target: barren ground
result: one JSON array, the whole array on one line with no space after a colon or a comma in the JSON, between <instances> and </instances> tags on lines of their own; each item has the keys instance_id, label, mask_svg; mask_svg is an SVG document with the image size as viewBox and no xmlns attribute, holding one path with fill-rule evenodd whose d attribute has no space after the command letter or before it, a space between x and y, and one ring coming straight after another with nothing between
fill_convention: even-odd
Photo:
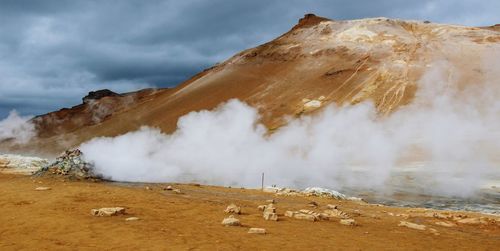
<instances>
[{"instance_id":1,"label":"barren ground","mask_svg":"<svg viewBox=\"0 0 500 251\"><path fill-rule=\"evenodd\" d=\"M8 174L0 174L0 250L278 250L487 250L497 250L500 245L500 222L481 225L460 225L450 228L434 225L439 219L420 216L406 208L383 207L356 202L313 197L283 197L255 190L179 184L172 185L182 190L182 194L162 190L167 184L149 184L149 190L142 184L125 185L116 183L68 181L61 178L37 178ZM285 210L309 209L322 211L327 204L336 204L342 210L354 216L359 226L344 226L335 221L309 222L283 217ZM244 227L223 227L220 222L226 215L223 211L228 204L233 202L241 206L243 214L238 216ZM265 221L257 207L268 199L275 199L280 221ZM127 215L108 217L95 217L90 215L91 208L122 206L127 209ZM435 235L427 230L423 231L397 226L401 220L422 224L437 230L440 235ZM255 235L247 233L249 227L261 227L267 230L267 235ZM306 206L309 201L316 201L320 206L316 209ZM398 216L390 216L389 213L414 215L407 219ZM140 217L140 221L124 221L128 216ZM34 191L39 186L51 187L49 191ZM472 217L481 216L473 213L462 213ZM354 210L359 210L359 217Z\"/></svg>"}]
</instances>

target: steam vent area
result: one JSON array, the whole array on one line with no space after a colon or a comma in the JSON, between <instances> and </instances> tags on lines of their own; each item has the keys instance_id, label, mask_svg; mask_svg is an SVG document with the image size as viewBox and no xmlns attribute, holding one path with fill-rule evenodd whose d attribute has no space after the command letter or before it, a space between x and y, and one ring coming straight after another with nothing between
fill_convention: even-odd
<instances>
[{"instance_id":1,"label":"steam vent area","mask_svg":"<svg viewBox=\"0 0 500 251\"><path fill-rule=\"evenodd\" d=\"M50 15L39 20L32 38L18 45L26 54L33 45L39 56L48 49L58 55L36 64L36 69L54 85L60 77L80 94L61 97L63 90L46 89L48 98L26 100L15 106L22 97L0 94L13 110L0 117L0 250L422 250L500 250L500 25L478 27L380 17L348 20L332 19L308 13L290 25L287 32L258 46L233 53L269 35L264 30L281 28L278 16L275 23L253 19L257 23L268 22L256 32L252 22L223 25L213 17L218 26L200 23L195 28L188 17L178 16L175 22L148 24L160 16L142 14L145 10L137 3L138 24L114 24L113 13L127 11L118 4L115 11L109 11L109 22L116 31L106 30L100 12L91 15L83 10L74 23L63 24ZM2 59L3 45L0 37L0 76L0 92L11 93L15 85L4 85L4 79L23 81L9 74L31 64L23 53L15 57L20 63L14 67ZM220 51L217 43L202 53L187 50L206 43L207 31L228 49ZM27 115L23 107L43 101L57 108ZM52 63L70 69L83 69L90 61L93 66L76 75L61 70L53 74L49 69ZM84 38L65 37L69 26L73 32L103 39L95 44ZM167 74L180 83L175 85L153 84ZM225 40L230 27L244 31ZM35 89L25 88L25 97L35 97ZM90 18L100 25L79 24ZM173 34L168 46L159 42ZM244 21L258 13L240 15ZM209 67L195 74L201 64ZM200 63L200 55L211 64ZM124 31L120 25L131 25Z\"/></svg>"}]
</instances>

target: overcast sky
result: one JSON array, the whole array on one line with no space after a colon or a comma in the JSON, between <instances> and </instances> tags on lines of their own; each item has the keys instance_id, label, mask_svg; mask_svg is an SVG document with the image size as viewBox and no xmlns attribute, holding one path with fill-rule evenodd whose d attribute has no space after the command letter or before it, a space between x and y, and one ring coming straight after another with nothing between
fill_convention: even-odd
<instances>
[{"instance_id":1,"label":"overcast sky","mask_svg":"<svg viewBox=\"0 0 500 251\"><path fill-rule=\"evenodd\" d=\"M124 92L146 87L162 87L175 86L201 70L227 58L241 50L261 44L287 31L306 13L310 12L333 19L352 19L383 16L394 18L427 20L438 22L479 26L500 23L500 0L470 1L430 1L382 0L318 1L296 0L287 1L255 0L250 1L220 0L148 0L96 1L88 0L0 0L0 118L5 117L12 108L24 115L35 115L78 104L86 93L92 90L107 88L117 92Z\"/></svg>"}]
</instances>

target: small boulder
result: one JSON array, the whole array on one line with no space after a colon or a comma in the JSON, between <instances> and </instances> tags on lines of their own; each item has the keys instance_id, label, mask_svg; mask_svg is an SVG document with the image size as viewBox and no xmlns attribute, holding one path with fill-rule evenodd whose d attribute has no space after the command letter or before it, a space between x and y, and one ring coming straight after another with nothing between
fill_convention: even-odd
<instances>
[{"instance_id":1,"label":"small boulder","mask_svg":"<svg viewBox=\"0 0 500 251\"><path fill-rule=\"evenodd\" d=\"M92 209L91 211L91 215L96 216L102 217L103 216L114 216L122 214L125 214L125 208L119 207L111 207L113 208L108 208Z\"/></svg>"},{"instance_id":2,"label":"small boulder","mask_svg":"<svg viewBox=\"0 0 500 251\"><path fill-rule=\"evenodd\" d=\"M337 205L329 204L326 206L328 209L336 209L339 207Z\"/></svg>"},{"instance_id":3,"label":"small boulder","mask_svg":"<svg viewBox=\"0 0 500 251\"><path fill-rule=\"evenodd\" d=\"M413 229L420 230L426 230L426 226L425 225L421 225L405 221L400 221L400 224L399 222L398 226L402 226Z\"/></svg>"},{"instance_id":4,"label":"small boulder","mask_svg":"<svg viewBox=\"0 0 500 251\"><path fill-rule=\"evenodd\" d=\"M354 219L342 219L338 222L343 225L354 226L356 225L356 223Z\"/></svg>"},{"instance_id":5,"label":"small boulder","mask_svg":"<svg viewBox=\"0 0 500 251\"><path fill-rule=\"evenodd\" d=\"M44 191L51 190L51 188L49 187L38 187L34 189L37 191Z\"/></svg>"},{"instance_id":6,"label":"small boulder","mask_svg":"<svg viewBox=\"0 0 500 251\"><path fill-rule=\"evenodd\" d=\"M313 201L309 202L308 205L310 207L315 207L313 208L318 207L318 203L317 203Z\"/></svg>"},{"instance_id":7,"label":"small boulder","mask_svg":"<svg viewBox=\"0 0 500 251\"><path fill-rule=\"evenodd\" d=\"M241 224L240 220L236 218L232 215L231 215L228 217L223 219L222 223L221 224L225 226L241 226Z\"/></svg>"},{"instance_id":8,"label":"small boulder","mask_svg":"<svg viewBox=\"0 0 500 251\"><path fill-rule=\"evenodd\" d=\"M253 234L266 234L266 230L263 228L250 228L248 232L248 233Z\"/></svg>"},{"instance_id":9,"label":"small boulder","mask_svg":"<svg viewBox=\"0 0 500 251\"><path fill-rule=\"evenodd\" d=\"M266 211L263 213L263 217L265 220L278 221L278 215L274 212L268 211L267 213Z\"/></svg>"},{"instance_id":10,"label":"small boulder","mask_svg":"<svg viewBox=\"0 0 500 251\"><path fill-rule=\"evenodd\" d=\"M348 214L340 210L336 209L328 209L323 211L323 215L324 215L330 218L341 218L346 219L350 217Z\"/></svg>"},{"instance_id":11,"label":"small boulder","mask_svg":"<svg viewBox=\"0 0 500 251\"><path fill-rule=\"evenodd\" d=\"M455 223L444 221L437 221L439 222L435 222L434 224L439 226L448 227L455 227L456 225Z\"/></svg>"},{"instance_id":12,"label":"small boulder","mask_svg":"<svg viewBox=\"0 0 500 251\"><path fill-rule=\"evenodd\" d=\"M286 211L285 214L286 217L293 217L295 213L296 212L290 211Z\"/></svg>"},{"instance_id":13,"label":"small boulder","mask_svg":"<svg viewBox=\"0 0 500 251\"><path fill-rule=\"evenodd\" d=\"M487 221L482 218L467 218L458 220L457 219L457 223L466 224L487 224Z\"/></svg>"},{"instance_id":14,"label":"small boulder","mask_svg":"<svg viewBox=\"0 0 500 251\"><path fill-rule=\"evenodd\" d=\"M240 214L241 212L241 208L233 203L229 205L224 211L226 213L236 214Z\"/></svg>"},{"instance_id":15,"label":"small boulder","mask_svg":"<svg viewBox=\"0 0 500 251\"><path fill-rule=\"evenodd\" d=\"M136 221L140 219L137 217L128 217L130 218L126 218L125 221Z\"/></svg>"}]
</instances>

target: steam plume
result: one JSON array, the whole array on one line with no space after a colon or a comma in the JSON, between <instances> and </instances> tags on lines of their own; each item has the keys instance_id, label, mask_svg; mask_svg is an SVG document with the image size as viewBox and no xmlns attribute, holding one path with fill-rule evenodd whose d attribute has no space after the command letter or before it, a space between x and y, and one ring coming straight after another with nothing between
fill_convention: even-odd
<instances>
[{"instance_id":1,"label":"steam plume","mask_svg":"<svg viewBox=\"0 0 500 251\"><path fill-rule=\"evenodd\" d=\"M35 128L33 124L29 122L30 116L20 116L14 109L9 113L8 117L0 121L0 141L7 140L13 140L15 143L24 144L26 143L36 135Z\"/></svg>"},{"instance_id":2,"label":"steam plume","mask_svg":"<svg viewBox=\"0 0 500 251\"><path fill-rule=\"evenodd\" d=\"M261 172L266 173L267 183L293 187L322 186L336 189L349 188L373 189L377 191L387 191L390 183L400 182L406 186L414 185L424 193L444 195L469 196L481 188L488 179L500 173L498 155L500 151L500 94L496 78L488 78L480 83L469 83L466 88L451 88L460 77L459 72L446 63L435 63L420 81L417 96L411 104L386 117L379 117L372 103L366 102L351 106L338 107L332 104L315 116L305 116L291 121L269 137L264 126L258 123L259 115L255 109L237 100L231 100L212 111L192 112L179 119L177 131L169 135L154 128L144 127L137 131L113 138L96 138L80 146L87 160L95 163L98 172L114 180L159 182L164 181L194 181L213 184L258 187ZM489 76L499 75L493 71Z\"/></svg>"}]
</instances>

